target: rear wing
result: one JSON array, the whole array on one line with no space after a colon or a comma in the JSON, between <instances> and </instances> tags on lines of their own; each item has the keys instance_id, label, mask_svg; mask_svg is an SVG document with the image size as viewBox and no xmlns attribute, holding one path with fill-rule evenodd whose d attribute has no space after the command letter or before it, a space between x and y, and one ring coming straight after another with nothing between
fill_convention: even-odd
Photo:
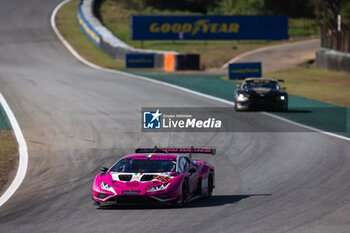
<instances>
[{"instance_id":1,"label":"rear wing","mask_svg":"<svg viewBox=\"0 0 350 233\"><path fill-rule=\"evenodd\" d=\"M196 148L193 147L189 148L159 148L156 146L153 148L137 148L135 151L135 153L172 153L189 154L190 158L192 154L211 154L213 157L216 153L216 149L212 149Z\"/></svg>"}]
</instances>

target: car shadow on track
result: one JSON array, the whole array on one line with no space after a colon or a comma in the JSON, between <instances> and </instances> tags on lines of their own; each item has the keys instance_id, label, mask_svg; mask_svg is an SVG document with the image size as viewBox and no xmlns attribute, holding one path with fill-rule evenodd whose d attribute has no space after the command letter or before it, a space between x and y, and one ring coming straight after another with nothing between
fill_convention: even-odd
<instances>
[{"instance_id":1,"label":"car shadow on track","mask_svg":"<svg viewBox=\"0 0 350 233\"><path fill-rule=\"evenodd\" d=\"M98 207L99 210L105 210L126 209L160 209L181 208L188 208L209 207L220 206L228 204L233 204L245 199L255 196L270 196L273 194L251 194L249 195L213 195L211 198L201 199L188 203L187 205L183 207L169 206L136 206L132 205L128 206L129 205L121 206L112 206Z\"/></svg>"},{"instance_id":2,"label":"car shadow on track","mask_svg":"<svg viewBox=\"0 0 350 233\"><path fill-rule=\"evenodd\" d=\"M207 207L220 206L228 204L233 204L245 199L255 196L271 196L271 194L252 194L248 195L213 195L211 198L203 199L189 203L187 207L192 208L203 207Z\"/></svg>"}]
</instances>

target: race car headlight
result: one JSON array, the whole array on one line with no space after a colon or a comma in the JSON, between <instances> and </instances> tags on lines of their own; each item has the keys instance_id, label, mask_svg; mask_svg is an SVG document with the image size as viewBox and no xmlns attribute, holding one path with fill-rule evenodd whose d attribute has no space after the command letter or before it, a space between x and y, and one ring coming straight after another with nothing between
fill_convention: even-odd
<instances>
[{"instance_id":1,"label":"race car headlight","mask_svg":"<svg viewBox=\"0 0 350 233\"><path fill-rule=\"evenodd\" d=\"M164 184L154 187L147 192L153 192L163 190L167 188L170 183L164 183Z\"/></svg>"},{"instance_id":2,"label":"race car headlight","mask_svg":"<svg viewBox=\"0 0 350 233\"><path fill-rule=\"evenodd\" d=\"M280 98L282 101L285 100L285 96L280 96Z\"/></svg>"},{"instance_id":3,"label":"race car headlight","mask_svg":"<svg viewBox=\"0 0 350 233\"><path fill-rule=\"evenodd\" d=\"M238 93L237 100L240 101L247 101L249 99L249 95L239 94Z\"/></svg>"},{"instance_id":4,"label":"race car headlight","mask_svg":"<svg viewBox=\"0 0 350 233\"><path fill-rule=\"evenodd\" d=\"M101 188L107 190L111 188L111 186L106 183L102 181L101 184Z\"/></svg>"},{"instance_id":5,"label":"race car headlight","mask_svg":"<svg viewBox=\"0 0 350 233\"><path fill-rule=\"evenodd\" d=\"M106 183L102 181L101 184L101 189L109 191L114 193L115 195L115 190L109 185Z\"/></svg>"}]
</instances>

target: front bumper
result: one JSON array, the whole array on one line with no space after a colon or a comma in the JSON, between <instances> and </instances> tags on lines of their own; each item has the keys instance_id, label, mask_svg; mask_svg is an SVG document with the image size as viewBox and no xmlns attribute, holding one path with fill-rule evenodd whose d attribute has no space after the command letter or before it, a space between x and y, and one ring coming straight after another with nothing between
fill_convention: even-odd
<instances>
[{"instance_id":1,"label":"front bumper","mask_svg":"<svg viewBox=\"0 0 350 233\"><path fill-rule=\"evenodd\" d=\"M235 108L238 110L282 110L286 108L287 105L288 107L288 102L286 101L279 101L263 100L256 99L258 100L240 101L236 101L235 104Z\"/></svg>"},{"instance_id":2,"label":"front bumper","mask_svg":"<svg viewBox=\"0 0 350 233\"><path fill-rule=\"evenodd\" d=\"M102 200L96 196L92 196L94 202L100 205L100 206L119 205L167 205L171 203L176 203L180 201L180 197L176 195L173 195L165 193L160 193L162 194L146 195L112 195Z\"/></svg>"}]
</instances>

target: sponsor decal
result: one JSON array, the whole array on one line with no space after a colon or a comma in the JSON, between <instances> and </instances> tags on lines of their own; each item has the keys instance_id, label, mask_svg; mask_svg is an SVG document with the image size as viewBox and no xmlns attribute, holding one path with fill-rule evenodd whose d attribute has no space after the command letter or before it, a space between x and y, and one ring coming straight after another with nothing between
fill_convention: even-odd
<instances>
[{"instance_id":1,"label":"sponsor decal","mask_svg":"<svg viewBox=\"0 0 350 233\"><path fill-rule=\"evenodd\" d=\"M166 23L161 23L155 22L150 25L149 30L152 33L179 33L181 32L183 37L183 33L189 33L189 35L194 36L200 33L239 33L240 24L232 22L230 23L215 23L208 19L201 19L203 20L198 20L193 23L172 23L174 24Z\"/></svg>"},{"instance_id":2,"label":"sponsor decal","mask_svg":"<svg viewBox=\"0 0 350 233\"><path fill-rule=\"evenodd\" d=\"M170 177L162 176L158 175L158 176L153 179L155 179L165 183L167 183L171 181L171 178Z\"/></svg>"},{"instance_id":3,"label":"sponsor decal","mask_svg":"<svg viewBox=\"0 0 350 233\"><path fill-rule=\"evenodd\" d=\"M127 195L136 195L140 193L140 191L133 191L132 189L129 191L122 191L122 194Z\"/></svg>"},{"instance_id":4,"label":"sponsor decal","mask_svg":"<svg viewBox=\"0 0 350 233\"><path fill-rule=\"evenodd\" d=\"M128 182L127 181L126 186L132 187L136 187L140 184L137 182Z\"/></svg>"}]
</instances>

